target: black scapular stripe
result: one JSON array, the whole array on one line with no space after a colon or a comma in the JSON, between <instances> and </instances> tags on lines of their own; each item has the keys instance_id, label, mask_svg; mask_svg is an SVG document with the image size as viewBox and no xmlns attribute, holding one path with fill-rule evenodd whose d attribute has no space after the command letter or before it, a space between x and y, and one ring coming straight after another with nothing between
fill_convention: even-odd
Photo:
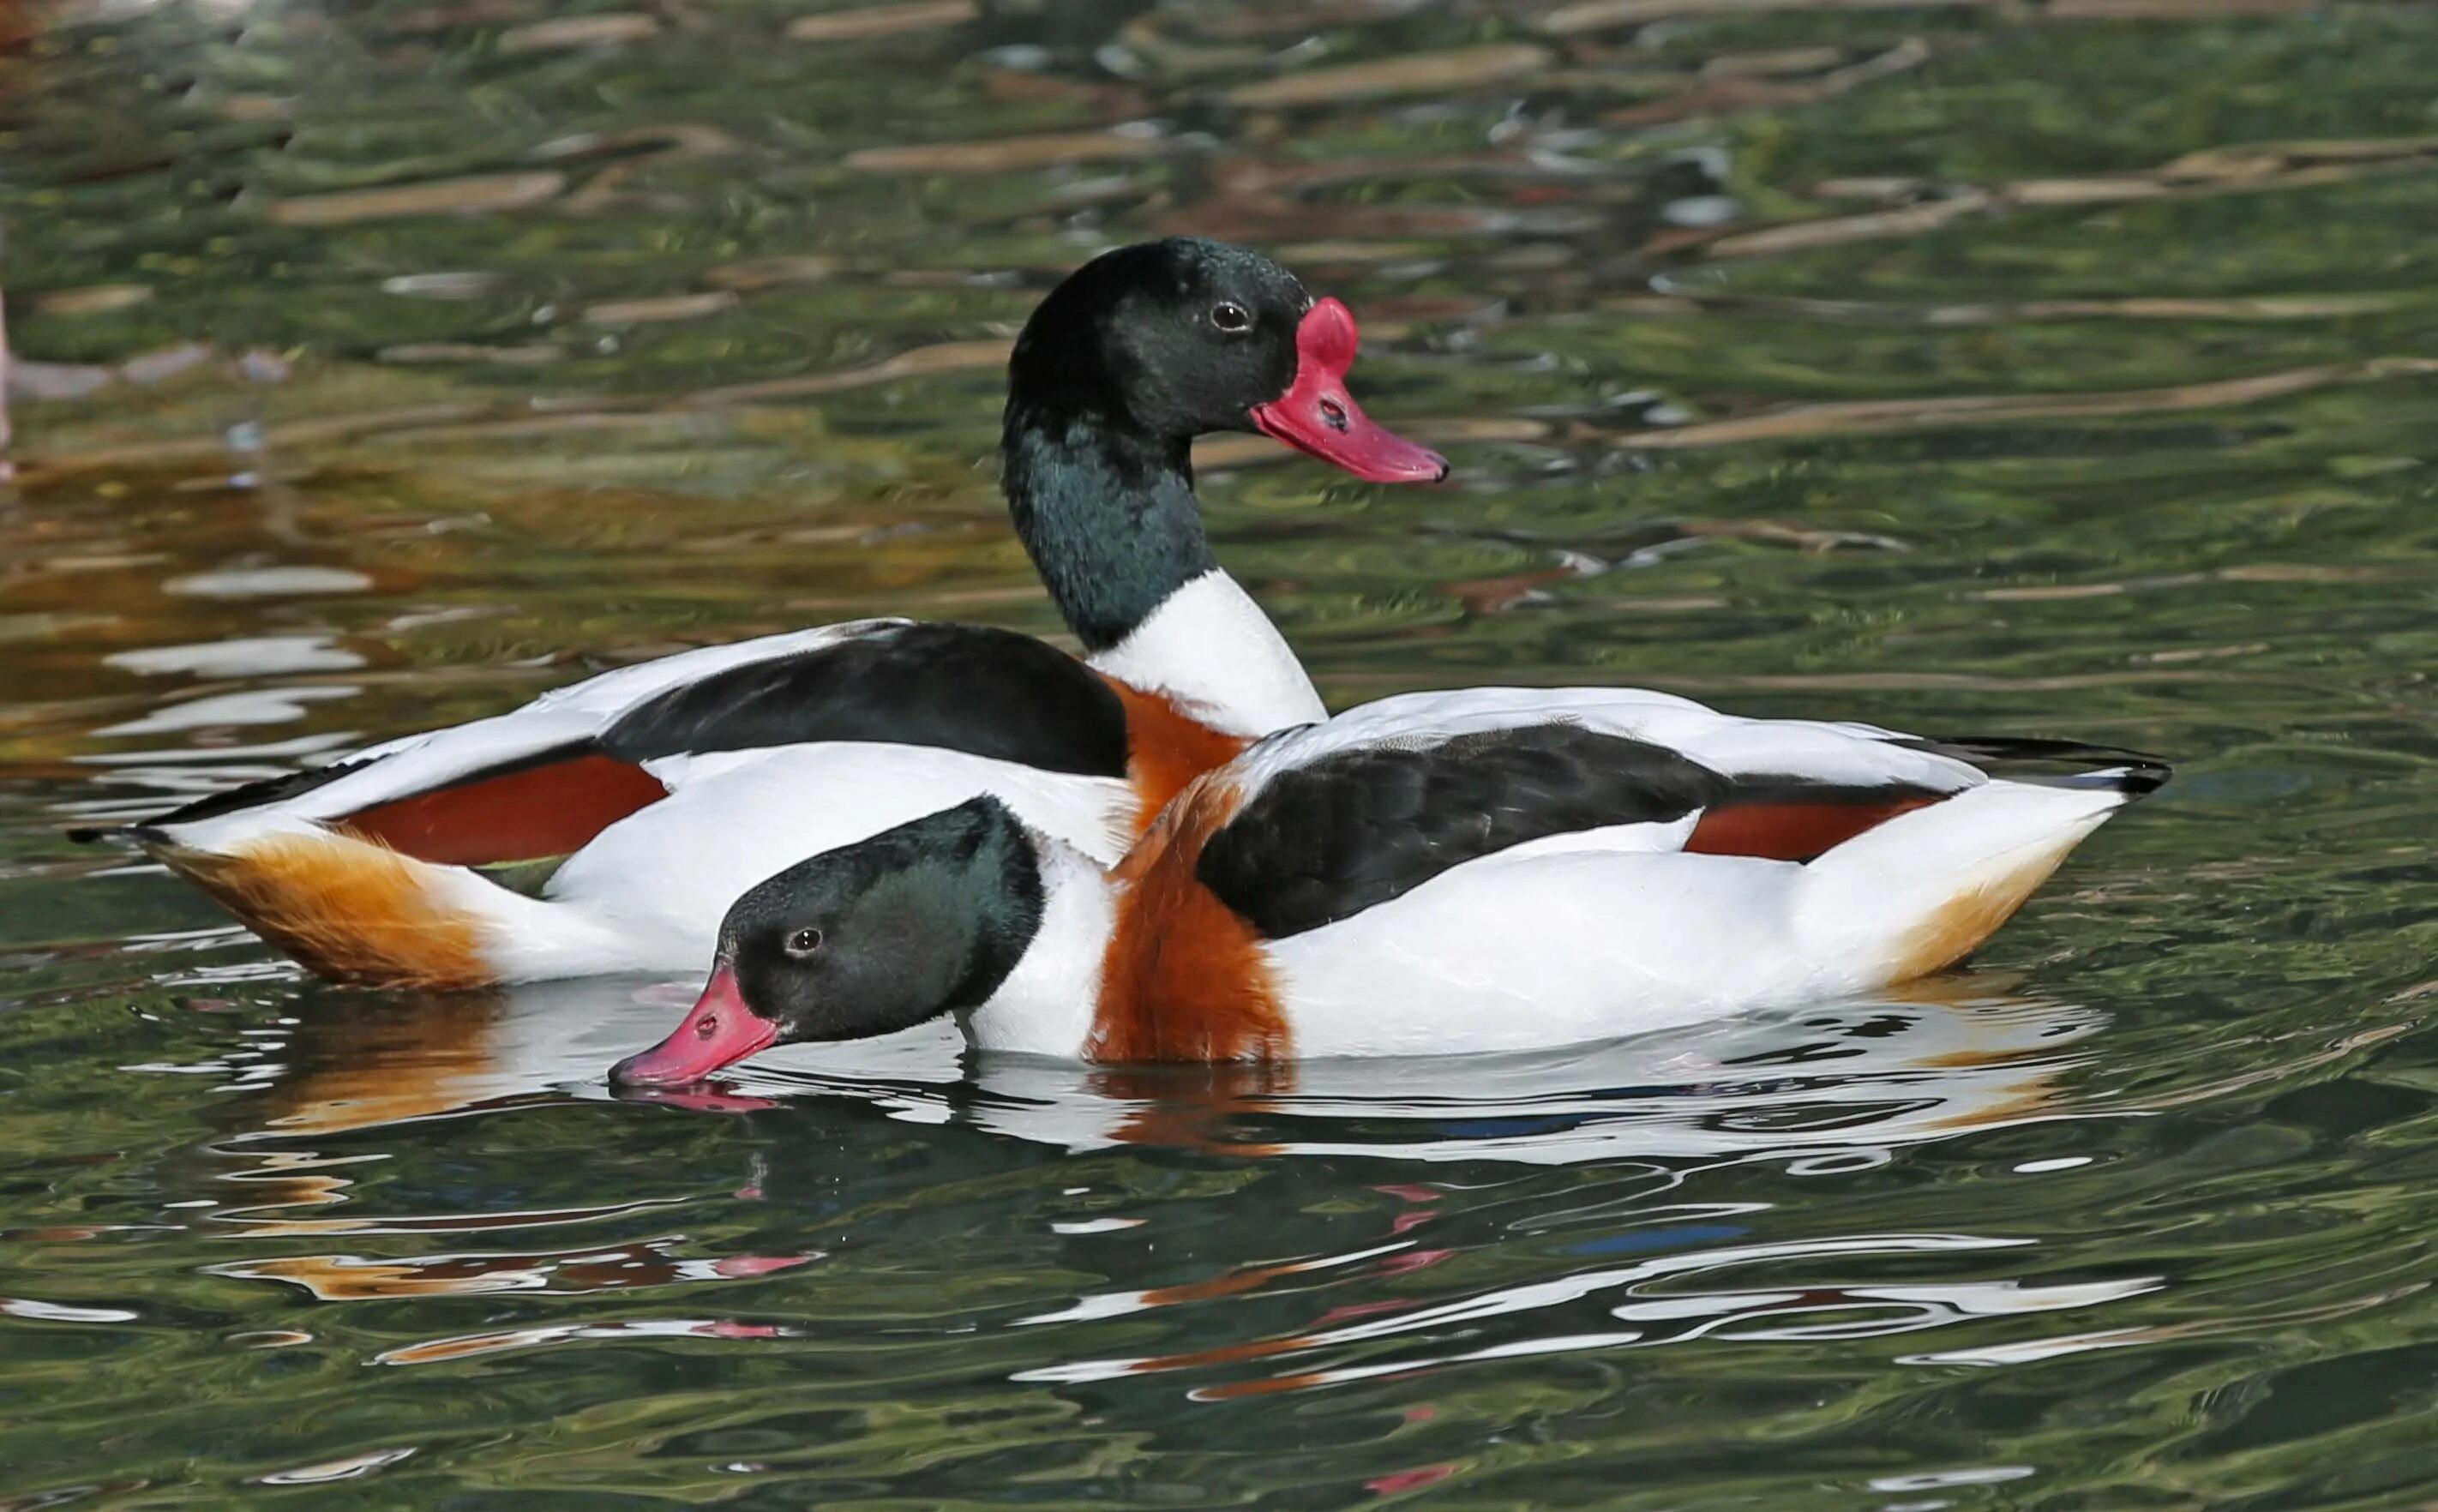
<instances>
[{"instance_id":1,"label":"black scapular stripe","mask_svg":"<svg viewBox=\"0 0 2438 1512\"><path fill-rule=\"evenodd\" d=\"M157 827L179 825L219 817L282 800L319 788L369 764L360 760L344 760L329 765L251 782L234 788L211 794L129 825L83 826L66 830L67 838L80 844L114 836L149 833Z\"/></svg>"},{"instance_id":2,"label":"black scapular stripe","mask_svg":"<svg viewBox=\"0 0 2438 1512\"><path fill-rule=\"evenodd\" d=\"M2162 758L2129 749L2063 740L2017 737L1961 736L1900 740L1892 744L1964 761L1995 777L2039 783L2070 784L2102 771L2110 771L2109 786L2137 797L2156 790L2172 777L2172 765Z\"/></svg>"},{"instance_id":3,"label":"black scapular stripe","mask_svg":"<svg viewBox=\"0 0 2438 1512\"><path fill-rule=\"evenodd\" d=\"M618 718L597 740L603 753L627 761L827 741L885 742L944 748L1068 773L1122 778L1128 765L1124 705L1105 681L1077 659L1035 638L993 626L922 623L890 627L814 649L734 666L658 694Z\"/></svg>"},{"instance_id":4,"label":"black scapular stripe","mask_svg":"<svg viewBox=\"0 0 2438 1512\"><path fill-rule=\"evenodd\" d=\"M1197 879L1267 938L1278 939L1335 923L1401 895L1455 867L1531 840L1617 824L1674 820L1724 797L1729 780L1673 750L1636 740L1555 723L1463 735L1428 747L1376 747L1334 755L1274 778L1227 826L1207 841L1197 863Z\"/></svg>"}]
</instances>

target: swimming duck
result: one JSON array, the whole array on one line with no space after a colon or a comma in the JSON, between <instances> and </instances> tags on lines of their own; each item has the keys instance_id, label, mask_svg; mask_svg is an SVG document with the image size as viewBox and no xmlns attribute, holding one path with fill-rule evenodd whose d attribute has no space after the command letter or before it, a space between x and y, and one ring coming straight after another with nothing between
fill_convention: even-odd
<instances>
[{"instance_id":1,"label":"swimming duck","mask_svg":"<svg viewBox=\"0 0 2438 1512\"><path fill-rule=\"evenodd\" d=\"M710 982L675 1033L612 1069L626 1085L681 1084L779 1043L871 1037L952 1013L976 1047L1108 1062L1225 1062L1525 1049L1607 1039L1764 1007L1860 993L1923 976L1960 960L2003 923L2087 834L2169 774L2155 758L2064 742L1922 739L1863 724L1738 718L1674 695L1631 690L1493 688L1390 697L1266 739L1186 787L1112 871L984 795L788 868L743 893L723 923Z\"/></svg>"},{"instance_id":2,"label":"swimming duck","mask_svg":"<svg viewBox=\"0 0 2438 1512\"><path fill-rule=\"evenodd\" d=\"M130 838L315 973L346 983L459 988L627 970L702 970L729 903L777 868L982 794L1065 849L1111 861L1182 784L1271 730L1320 718L1324 710L1296 658L1258 607L1213 560L1193 493L1188 445L1203 431L1255 429L1370 482L1437 481L1446 462L1368 420L1344 385L1359 339L1352 314L1263 255L1220 242L1178 237L1106 253L1064 280L1036 308L1012 351L1002 439L1003 484L1015 526L1086 658L991 626L873 619L692 651L592 677L502 715L390 742L327 767L233 789L107 834Z\"/></svg>"}]
</instances>

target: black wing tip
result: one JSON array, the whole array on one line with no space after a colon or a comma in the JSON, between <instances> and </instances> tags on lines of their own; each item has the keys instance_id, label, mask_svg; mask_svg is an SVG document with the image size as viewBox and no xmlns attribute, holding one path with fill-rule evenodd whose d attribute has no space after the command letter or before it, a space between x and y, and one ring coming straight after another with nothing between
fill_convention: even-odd
<instances>
[{"instance_id":1,"label":"black wing tip","mask_svg":"<svg viewBox=\"0 0 2438 1512\"><path fill-rule=\"evenodd\" d=\"M76 826L67 829L62 833L70 842L81 845L112 841L125 841L148 850L153 847L169 843L169 835L150 821L125 825Z\"/></svg>"},{"instance_id":2,"label":"black wing tip","mask_svg":"<svg viewBox=\"0 0 2438 1512\"><path fill-rule=\"evenodd\" d=\"M2125 762L2114 773L2116 788L2129 797L2138 798L2154 792L2167 783L2173 776L2173 765L2156 757L2139 756Z\"/></svg>"},{"instance_id":3,"label":"black wing tip","mask_svg":"<svg viewBox=\"0 0 2438 1512\"><path fill-rule=\"evenodd\" d=\"M2173 764L2164 758L2123 747L2056 739L1965 736L1901 741L1911 747L1961 760L1990 773L2027 781L2102 785L2137 799L2158 790L2173 778Z\"/></svg>"},{"instance_id":4,"label":"black wing tip","mask_svg":"<svg viewBox=\"0 0 2438 1512\"><path fill-rule=\"evenodd\" d=\"M182 805L155 814L130 826L107 828L97 832L103 836L122 835L135 837L142 843L147 833L155 840L166 839L161 829L225 816L244 810L283 800L329 783L368 765L364 757L346 757L321 767L307 768L250 782L222 791L205 794Z\"/></svg>"}]
</instances>

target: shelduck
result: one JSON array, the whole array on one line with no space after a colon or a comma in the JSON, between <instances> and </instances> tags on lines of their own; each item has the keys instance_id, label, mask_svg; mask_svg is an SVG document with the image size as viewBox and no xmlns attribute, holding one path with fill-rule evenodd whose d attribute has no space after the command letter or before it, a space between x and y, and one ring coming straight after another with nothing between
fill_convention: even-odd
<instances>
[{"instance_id":1,"label":"shelduck","mask_svg":"<svg viewBox=\"0 0 2438 1512\"><path fill-rule=\"evenodd\" d=\"M1112 871L987 795L789 867L742 894L721 926L716 962L698 1001L670 1037L612 1069L629 1086L688 1083L774 1044L877 1036L952 1013L974 1046L1104 1062L1230 1062L1524 1049L1612 1038L1758 1008L1863 993L1940 970L1972 952L2105 818L2169 775L2153 757L2062 742L1922 739L1863 724L1738 718L1674 695L1628 690L1493 688L1394 697L1268 738L1187 786Z\"/></svg>"},{"instance_id":2,"label":"shelduck","mask_svg":"<svg viewBox=\"0 0 2438 1512\"><path fill-rule=\"evenodd\" d=\"M1359 340L1352 314L1264 256L1220 242L1179 237L1106 253L1055 287L1029 319L1011 357L1001 450L1013 522L1086 658L1001 628L874 619L687 652L552 691L513 712L381 745L338 764L215 795L121 830L78 832L128 837L315 973L346 983L450 988L634 970L703 970L726 908L746 888L782 867L980 795L1073 853L1112 861L1172 794L1268 731L1321 718L1321 703L1282 637L1211 555L1192 488L1189 443L1204 431L1257 430L1370 482L1437 481L1446 462L1369 421L1344 386Z\"/></svg>"}]
</instances>

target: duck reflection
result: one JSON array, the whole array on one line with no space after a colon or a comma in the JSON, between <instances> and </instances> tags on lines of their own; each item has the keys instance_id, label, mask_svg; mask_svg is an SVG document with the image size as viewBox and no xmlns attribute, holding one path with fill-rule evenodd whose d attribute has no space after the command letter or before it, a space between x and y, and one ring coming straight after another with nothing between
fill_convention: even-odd
<instances>
[{"instance_id":1,"label":"duck reflection","mask_svg":"<svg viewBox=\"0 0 2438 1512\"><path fill-rule=\"evenodd\" d=\"M580 1249L507 1254L471 1253L375 1259L347 1255L313 1255L235 1262L212 1268L215 1275L289 1282L322 1302L532 1291L566 1294L617 1291L679 1282L749 1278L808 1263L818 1256L745 1256L695 1259L673 1254L665 1239Z\"/></svg>"},{"instance_id":2,"label":"duck reflection","mask_svg":"<svg viewBox=\"0 0 2438 1512\"><path fill-rule=\"evenodd\" d=\"M256 1112L258 1131L268 1134L327 1134L582 1096L609 1061L628 1048L643 1025L663 1022L680 1011L692 997L674 985L592 981L557 982L476 993L364 993L308 987L292 1011L291 1040Z\"/></svg>"},{"instance_id":3,"label":"duck reflection","mask_svg":"<svg viewBox=\"0 0 2438 1512\"><path fill-rule=\"evenodd\" d=\"M1186 1148L1239 1156L1357 1155L1422 1162L1490 1160L1558 1165L1624 1158L1679 1158L1768 1152L1791 1159L1869 1161L1887 1147L2057 1116L2067 1110L2061 1080L2103 1018L2087 1008L2012 993L1988 977L1953 975L1885 995L1551 1052L1250 1066L1110 1068L1022 1057L975 1056L946 1025L854 1044L790 1047L730 1078L683 1091L622 1098L705 1114L788 1116L856 1103L899 1122L962 1126L1075 1153L1122 1146ZM687 995L682 984L579 981L468 994L309 993L297 1004L284 1054L264 1070L255 1136L324 1134L553 1101L610 1098L601 1073L623 1052L659 1038Z\"/></svg>"},{"instance_id":4,"label":"duck reflection","mask_svg":"<svg viewBox=\"0 0 2438 1512\"><path fill-rule=\"evenodd\" d=\"M460 1236L617 1221L676 1206L684 1193L619 1194L613 1202L412 1214L349 1211L357 1168L388 1160L385 1152L360 1149L345 1136L434 1120L543 1107L575 1099L561 1084L578 1081L622 1046L618 1007L656 1019L674 1011L653 988L566 982L519 994L365 993L308 989L286 1022L287 1039L263 1060L238 1063L240 1082L256 1091L242 1126L214 1144L215 1152L239 1163L220 1177L246 1187L246 1200L220 1207L213 1218L260 1239ZM682 1236L662 1236L507 1250L452 1250L418 1255L325 1253L266 1255L210 1267L212 1274L292 1285L320 1303L514 1292L574 1295L759 1277L821 1259L820 1252L706 1256Z\"/></svg>"},{"instance_id":5,"label":"duck reflection","mask_svg":"<svg viewBox=\"0 0 2438 1512\"><path fill-rule=\"evenodd\" d=\"M945 1025L854 1045L794 1046L725 1083L613 1101L603 1068L662 1035L686 984L586 981L467 996L307 992L256 1077L243 1128L219 1144L265 1201L216 1215L256 1237L322 1241L215 1268L345 1304L489 1293L627 1295L634 1289L748 1281L823 1258L822 1289L857 1286L862 1248L980 1242L1010 1285L976 1322L1041 1341L1016 1377L1086 1391L1093 1382L1175 1372L1198 1399L1299 1391L1544 1353L1649 1347L1704 1340L1817 1341L1979 1327L2018 1314L2087 1313L2157 1290L2163 1278L2009 1275L2039 1245L2020 1234L1962 1227L1937 1204L1820 1232L1794 1195L1846 1190L1911 1145L2107 1111L2074 1095L2100 1013L1960 974L1878 997L1552 1053L1232 1068L1121 1069L973 1054ZM404 1215L347 1189L411 1126L553 1110L553 1116L633 1118L633 1147L556 1182L509 1181L513 1210ZM776 1338L738 1320L585 1316L425 1340L381 1357L395 1364L565 1345L638 1329ZM329 1243L376 1234L434 1241L431 1255ZM680 1212L735 1239L712 1247L664 1227ZM548 1241L499 1243L508 1231L552 1226ZM1071 1161L1071 1187L1041 1180Z\"/></svg>"},{"instance_id":6,"label":"duck reflection","mask_svg":"<svg viewBox=\"0 0 2438 1512\"><path fill-rule=\"evenodd\" d=\"M562 1104L576 1098L562 1087L627 1042L615 1009L654 1018L675 1011L659 1001L676 990L573 981L513 993L358 993L304 984L274 1029L251 1028L217 1066L231 1075L230 1090L254 1094L231 1103L212 1153L236 1165L217 1176L244 1189L242 1200L220 1202L212 1219L264 1236L464 1233L597 1221L673 1204L679 1197L653 1195L506 1211L368 1215L348 1212L356 1169L391 1158L381 1147L357 1148L349 1136L422 1122ZM365 1276L332 1277L329 1292L364 1294ZM548 1257L499 1257L512 1269Z\"/></svg>"}]
</instances>

